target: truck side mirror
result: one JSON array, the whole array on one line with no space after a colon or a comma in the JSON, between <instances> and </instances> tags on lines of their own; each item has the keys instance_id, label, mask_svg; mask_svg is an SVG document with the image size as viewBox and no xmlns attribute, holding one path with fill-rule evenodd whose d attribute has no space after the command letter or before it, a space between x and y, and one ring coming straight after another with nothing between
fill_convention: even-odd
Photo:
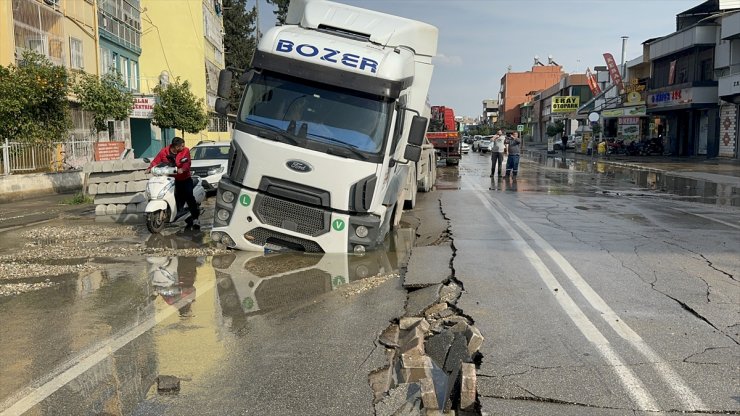
<instances>
[{"instance_id":1,"label":"truck side mirror","mask_svg":"<svg viewBox=\"0 0 740 416\"><path fill-rule=\"evenodd\" d=\"M252 69L246 71L242 73L238 79L238 83L242 86L245 85L250 82L256 72L254 69Z\"/></svg>"},{"instance_id":2,"label":"truck side mirror","mask_svg":"<svg viewBox=\"0 0 740 416\"><path fill-rule=\"evenodd\" d=\"M421 146L424 140L426 132L428 120L427 118L419 116L414 116L411 122L411 126L409 132L408 143L417 146Z\"/></svg>"},{"instance_id":3,"label":"truck side mirror","mask_svg":"<svg viewBox=\"0 0 740 416\"><path fill-rule=\"evenodd\" d=\"M233 73L227 69L222 69L219 74L218 87L217 92L217 96L219 97L228 99L231 94L231 85L233 77Z\"/></svg>"},{"instance_id":4,"label":"truck side mirror","mask_svg":"<svg viewBox=\"0 0 740 416\"><path fill-rule=\"evenodd\" d=\"M422 151L421 147L414 145L410 144L406 146L404 154L404 159L413 162L417 162L420 160Z\"/></svg>"},{"instance_id":5,"label":"truck side mirror","mask_svg":"<svg viewBox=\"0 0 740 416\"><path fill-rule=\"evenodd\" d=\"M215 104L214 108L217 113L221 115L227 115L230 108L230 104L228 100L224 98L218 97Z\"/></svg>"}]
</instances>

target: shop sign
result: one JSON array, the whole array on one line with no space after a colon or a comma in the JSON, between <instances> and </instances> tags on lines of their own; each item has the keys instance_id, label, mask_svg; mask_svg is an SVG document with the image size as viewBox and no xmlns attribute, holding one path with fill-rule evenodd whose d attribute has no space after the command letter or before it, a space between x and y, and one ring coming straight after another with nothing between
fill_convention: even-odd
<instances>
[{"instance_id":1,"label":"shop sign","mask_svg":"<svg viewBox=\"0 0 740 416\"><path fill-rule=\"evenodd\" d=\"M632 125L639 124L639 117L620 117L618 121L619 126L620 125Z\"/></svg>"},{"instance_id":2,"label":"shop sign","mask_svg":"<svg viewBox=\"0 0 740 416\"><path fill-rule=\"evenodd\" d=\"M155 96L138 96L133 98L133 106L130 118L140 118L151 119L153 116L153 108L156 102Z\"/></svg>"},{"instance_id":3,"label":"shop sign","mask_svg":"<svg viewBox=\"0 0 740 416\"><path fill-rule=\"evenodd\" d=\"M619 117L624 115L624 108L617 108L615 109L607 109L602 111L601 114L602 117L609 118Z\"/></svg>"},{"instance_id":4,"label":"shop sign","mask_svg":"<svg viewBox=\"0 0 740 416\"><path fill-rule=\"evenodd\" d=\"M647 105L651 108L659 108L675 106L683 104L690 104L692 101L692 96L691 89L682 89L678 90L675 90L648 95Z\"/></svg>"},{"instance_id":5,"label":"shop sign","mask_svg":"<svg viewBox=\"0 0 740 416\"><path fill-rule=\"evenodd\" d=\"M617 87L621 95L624 91L624 87L622 77L615 61L611 53L604 53L603 56L607 65L607 68L613 82Z\"/></svg>"},{"instance_id":6,"label":"shop sign","mask_svg":"<svg viewBox=\"0 0 740 416\"><path fill-rule=\"evenodd\" d=\"M607 118L611 118L627 116L642 116L646 115L646 106L642 105L641 106L627 107L618 108L602 110L601 116Z\"/></svg>"},{"instance_id":7,"label":"shop sign","mask_svg":"<svg viewBox=\"0 0 740 416\"><path fill-rule=\"evenodd\" d=\"M93 144L95 156L95 161L119 160L121 154L125 148L125 142L117 141L111 141L109 142L99 142Z\"/></svg>"},{"instance_id":8,"label":"shop sign","mask_svg":"<svg viewBox=\"0 0 740 416\"><path fill-rule=\"evenodd\" d=\"M552 97L551 108L551 113L568 113L573 112L578 110L579 105L580 97L576 96L556 96Z\"/></svg>"}]
</instances>

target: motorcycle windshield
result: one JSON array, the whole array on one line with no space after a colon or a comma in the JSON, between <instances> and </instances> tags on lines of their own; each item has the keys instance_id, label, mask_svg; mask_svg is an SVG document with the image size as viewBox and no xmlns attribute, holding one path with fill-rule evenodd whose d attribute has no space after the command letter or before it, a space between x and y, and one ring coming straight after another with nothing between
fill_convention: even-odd
<instances>
[{"instance_id":1,"label":"motorcycle windshield","mask_svg":"<svg viewBox=\"0 0 740 416\"><path fill-rule=\"evenodd\" d=\"M385 145L393 104L388 98L274 73L264 70L262 74L255 74L245 91L240 109L239 121L260 128L272 129L289 134L301 140L292 140L290 144L314 148L323 146L344 148L352 151L353 157L364 160L363 155L379 155Z\"/></svg>"}]
</instances>

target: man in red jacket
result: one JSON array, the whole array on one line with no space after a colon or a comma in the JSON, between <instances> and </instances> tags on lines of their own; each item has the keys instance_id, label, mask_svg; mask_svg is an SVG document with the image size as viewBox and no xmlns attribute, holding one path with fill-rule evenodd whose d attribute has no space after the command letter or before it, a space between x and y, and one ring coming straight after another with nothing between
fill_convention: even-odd
<instances>
[{"instance_id":1,"label":"man in red jacket","mask_svg":"<svg viewBox=\"0 0 740 416\"><path fill-rule=\"evenodd\" d=\"M150 172L152 167L156 166L162 163L177 167L177 172L174 176L175 182L175 195L177 210L179 213L182 209L186 202L192 216L186 220L187 226L199 227L199 206L193 195L193 189L194 187L190 172L191 160L190 152L182 138L178 137L174 137L170 145L163 148L151 162L149 168L146 169L146 173Z\"/></svg>"}]
</instances>

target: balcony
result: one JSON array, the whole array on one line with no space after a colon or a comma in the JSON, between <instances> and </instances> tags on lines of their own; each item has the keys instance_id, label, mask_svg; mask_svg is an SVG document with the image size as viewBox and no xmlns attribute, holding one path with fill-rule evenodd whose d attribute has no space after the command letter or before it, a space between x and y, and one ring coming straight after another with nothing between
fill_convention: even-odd
<instances>
[{"instance_id":1,"label":"balcony","mask_svg":"<svg viewBox=\"0 0 740 416\"><path fill-rule=\"evenodd\" d=\"M64 47L63 16L57 9L56 2L48 4L33 0L13 0L14 43L16 52L16 59L21 59L24 50L33 50L45 56L55 65L65 65Z\"/></svg>"},{"instance_id":2,"label":"balcony","mask_svg":"<svg viewBox=\"0 0 740 416\"><path fill-rule=\"evenodd\" d=\"M724 76L719 78L718 93L719 97L723 100L737 104L740 104L740 65L735 65L731 68L735 69L730 75Z\"/></svg>"},{"instance_id":3,"label":"balcony","mask_svg":"<svg viewBox=\"0 0 740 416\"><path fill-rule=\"evenodd\" d=\"M721 39L723 40L740 39L740 12L738 12L726 17L722 19L721 32Z\"/></svg>"},{"instance_id":4,"label":"balcony","mask_svg":"<svg viewBox=\"0 0 740 416\"><path fill-rule=\"evenodd\" d=\"M720 26L712 25L706 25L704 26L694 26L684 30L672 34L658 40L650 44L649 55L651 60L655 60L696 46L707 45L716 45L717 30Z\"/></svg>"}]
</instances>

